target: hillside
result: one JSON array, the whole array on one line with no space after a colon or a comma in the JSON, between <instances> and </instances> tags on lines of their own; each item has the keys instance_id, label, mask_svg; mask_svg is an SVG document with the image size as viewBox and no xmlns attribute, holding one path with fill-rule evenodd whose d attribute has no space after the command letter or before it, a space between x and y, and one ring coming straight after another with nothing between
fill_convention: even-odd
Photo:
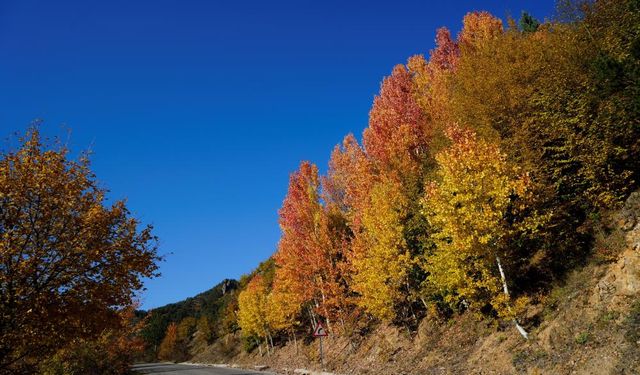
<instances>
[{"instance_id":1,"label":"hillside","mask_svg":"<svg viewBox=\"0 0 640 375\"><path fill-rule=\"evenodd\" d=\"M457 37L444 27L435 31L436 46L426 55L416 55L396 66L382 82L369 114L369 123L359 138L350 133L333 149L324 175L314 163L305 161L290 175L287 193L278 214L281 236L274 255L241 280L236 293L229 295L224 313L210 323L222 329L212 330L206 320L196 323L198 312L168 324L163 337L157 328L152 351L161 359L250 364L262 363L282 371L298 367L318 368L318 341L312 337L313 328L322 323L331 335L326 341L326 368L340 373L373 374L486 373L613 374L638 372L640 192L640 5L637 0L599 0L583 2L560 1L558 18L541 22L523 11L520 20L503 20L483 10L466 13Z\"/></svg>"},{"instance_id":2,"label":"hillside","mask_svg":"<svg viewBox=\"0 0 640 375\"><path fill-rule=\"evenodd\" d=\"M147 311L137 311L137 317L147 319L144 330L141 333L149 347L158 347L164 337L168 326L172 323L178 324L182 322L187 318L198 320L202 318L210 320L211 325L210 330L213 332L219 331L218 327L213 325L214 323L222 324L222 318L226 308L233 302L236 297L238 285L238 281L230 279L226 279L210 289L193 297Z\"/></svg>"},{"instance_id":3,"label":"hillside","mask_svg":"<svg viewBox=\"0 0 640 375\"><path fill-rule=\"evenodd\" d=\"M601 228L603 235L597 240L597 246L607 246L606 257L594 247L586 263L578 267L552 289L550 293L528 309L524 325L530 332L530 340L523 340L512 325L482 320L470 313L458 315L446 321L424 319L416 330L411 332L395 326L382 324L372 327L371 332L352 343L342 337L329 337L324 343L327 369L336 373L367 374L634 374L640 373L640 191L630 196L622 210L607 214L602 220L607 224ZM239 364L248 367L256 365L268 365L274 370L285 373L295 368L319 369L318 340L312 340L309 334L298 342L298 347L292 342L281 342L270 355L256 351L250 354L243 352L241 334L228 334L201 351L192 353L194 362Z\"/></svg>"}]
</instances>

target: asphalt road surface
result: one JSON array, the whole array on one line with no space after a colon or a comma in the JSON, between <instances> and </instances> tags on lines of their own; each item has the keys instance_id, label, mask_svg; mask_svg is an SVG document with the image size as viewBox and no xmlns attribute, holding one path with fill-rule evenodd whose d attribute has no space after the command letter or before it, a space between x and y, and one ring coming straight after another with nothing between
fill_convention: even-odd
<instances>
[{"instance_id":1,"label":"asphalt road surface","mask_svg":"<svg viewBox=\"0 0 640 375\"><path fill-rule=\"evenodd\" d=\"M132 369L139 374L156 374L179 375L251 375L260 374L265 375L265 372L259 372L240 369L217 367L190 365L159 363L147 363L143 364L138 364L133 366Z\"/></svg>"}]
</instances>

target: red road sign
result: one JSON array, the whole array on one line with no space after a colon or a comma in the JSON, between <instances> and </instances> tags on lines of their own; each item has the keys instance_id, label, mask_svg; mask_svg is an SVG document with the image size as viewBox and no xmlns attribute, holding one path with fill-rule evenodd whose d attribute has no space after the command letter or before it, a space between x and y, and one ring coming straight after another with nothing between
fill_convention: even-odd
<instances>
[{"instance_id":1,"label":"red road sign","mask_svg":"<svg viewBox=\"0 0 640 375\"><path fill-rule=\"evenodd\" d=\"M328 336L328 333L325 328L320 321L318 323L315 328L313 334L314 337L321 337Z\"/></svg>"}]
</instances>

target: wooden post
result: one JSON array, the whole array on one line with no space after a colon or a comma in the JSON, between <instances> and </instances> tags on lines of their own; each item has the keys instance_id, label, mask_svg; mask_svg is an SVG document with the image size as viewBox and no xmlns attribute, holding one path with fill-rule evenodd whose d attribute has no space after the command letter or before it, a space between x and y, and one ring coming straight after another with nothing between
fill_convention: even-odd
<instances>
[{"instance_id":1,"label":"wooden post","mask_svg":"<svg viewBox=\"0 0 640 375\"><path fill-rule=\"evenodd\" d=\"M324 364L323 347L323 338L321 335L319 338L319 343L320 357L321 367L324 372Z\"/></svg>"}]
</instances>

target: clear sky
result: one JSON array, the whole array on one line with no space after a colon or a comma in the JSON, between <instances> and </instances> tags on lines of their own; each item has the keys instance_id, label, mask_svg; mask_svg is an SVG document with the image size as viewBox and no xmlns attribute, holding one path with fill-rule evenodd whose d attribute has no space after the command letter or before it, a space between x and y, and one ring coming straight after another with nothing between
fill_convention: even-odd
<instances>
[{"instance_id":1,"label":"clear sky","mask_svg":"<svg viewBox=\"0 0 640 375\"><path fill-rule=\"evenodd\" d=\"M162 277L147 282L142 298L144 309L160 306L202 292L226 278L238 278L274 252L279 236L277 213L286 192L288 176L302 160L311 160L324 170L331 150L350 131L359 137L367 122L368 109L383 77L396 65L416 53L429 53L438 27L447 26L456 34L466 11L487 10L500 17L519 16L524 9L540 19L553 16L554 0L498 1L306 1L302 0L174 1L64 1L0 0L0 139L23 130L36 118L43 119L42 132L67 138L67 129L72 129L69 144L74 151L93 150L93 169L113 199L125 198L136 217L155 226L166 261L161 265Z\"/></svg>"}]
</instances>

